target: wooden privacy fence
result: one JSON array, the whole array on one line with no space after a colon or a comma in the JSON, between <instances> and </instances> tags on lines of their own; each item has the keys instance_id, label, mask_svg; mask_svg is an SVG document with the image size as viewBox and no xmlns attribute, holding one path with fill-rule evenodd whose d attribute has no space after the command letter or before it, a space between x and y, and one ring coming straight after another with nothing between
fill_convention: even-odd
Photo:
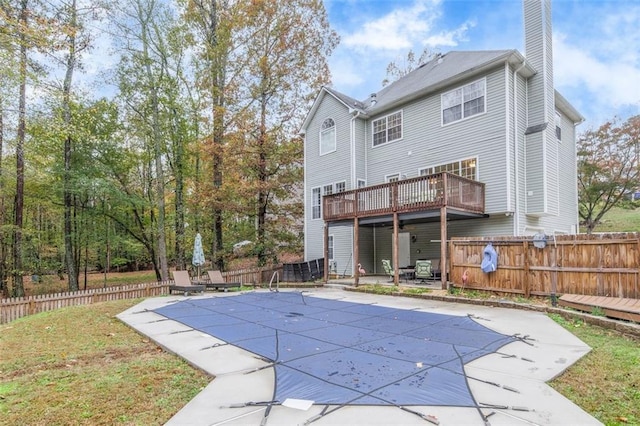
<instances>
[{"instance_id":1,"label":"wooden privacy fence","mask_svg":"<svg viewBox=\"0 0 640 426\"><path fill-rule=\"evenodd\" d=\"M280 277L282 277L283 269L283 265L277 265L273 266L269 266L257 268L250 268L224 272L222 272L222 276L224 277L226 282L240 282L242 285L247 284L256 285L254 284L268 283L270 280L274 272L278 272Z\"/></svg>"},{"instance_id":2,"label":"wooden privacy fence","mask_svg":"<svg viewBox=\"0 0 640 426\"><path fill-rule=\"evenodd\" d=\"M169 285L173 281L165 281L128 285L97 289L22 297L18 298L0 299L0 325L25 316L71 306L77 306L109 301L150 297L164 295L169 293ZM222 272L226 282L240 282L244 284L257 284L269 282L273 273L277 271L282 275L282 265L245 269L233 271Z\"/></svg>"},{"instance_id":3,"label":"wooden privacy fence","mask_svg":"<svg viewBox=\"0 0 640 426\"><path fill-rule=\"evenodd\" d=\"M608 234L550 235L544 236L512 237L452 238L449 243L450 281L459 287L516 294L544 296L559 294L575 294L640 299L640 233L612 233ZM497 270L489 273L483 273L480 267L485 246L491 242L498 255ZM466 271L466 284L462 281ZM545 245L541 249L535 245Z\"/></svg>"},{"instance_id":4,"label":"wooden privacy fence","mask_svg":"<svg viewBox=\"0 0 640 426\"><path fill-rule=\"evenodd\" d=\"M125 299L143 298L168 294L169 282L165 281L104 288L33 296L4 299L0 299L0 325L25 316L71 306L87 305L95 303Z\"/></svg>"}]
</instances>

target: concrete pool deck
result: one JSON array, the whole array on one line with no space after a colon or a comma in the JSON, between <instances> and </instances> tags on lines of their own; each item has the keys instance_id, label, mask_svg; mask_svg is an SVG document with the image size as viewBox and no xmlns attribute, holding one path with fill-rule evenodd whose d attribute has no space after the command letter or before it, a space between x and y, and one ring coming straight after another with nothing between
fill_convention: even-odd
<instances>
[{"instance_id":1,"label":"concrete pool deck","mask_svg":"<svg viewBox=\"0 0 640 426\"><path fill-rule=\"evenodd\" d=\"M590 351L588 346L542 313L529 311L410 298L386 296L345 291L338 288L327 287L302 290L305 295L336 300L460 316L471 316L479 323L499 333L527 337L501 348L499 352L479 358L465 366L466 375L475 378L468 385L479 407L416 406L403 407L393 406L319 406L265 405L260 402L273 400L274 372L266 360L256 358L254 354L224 343L219 339L153 312L157 308L182 300L212 297L233 297L239 293L215 293L189 297L177 296L150 298L118 315L119 319L168 350L216 378L207 387L168 421L167 425L299 425L306 424L329 425L422 425L436 422L442 425L597 425L601 423L546 384ZM281 292L301 290L281 288Z\"/></svg>"}]
</instances>

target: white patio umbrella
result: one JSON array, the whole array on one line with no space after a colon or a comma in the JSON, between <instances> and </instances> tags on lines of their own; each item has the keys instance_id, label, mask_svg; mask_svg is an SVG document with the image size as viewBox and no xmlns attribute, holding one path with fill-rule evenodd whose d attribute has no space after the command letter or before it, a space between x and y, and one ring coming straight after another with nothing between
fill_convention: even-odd
<instances>
[{"instance_id":1,"label":"white patio umbrella","mask_svg":"<svg viewBox=\"0 0 640 426\"><path fill-rule=\"evenodd\" d=\"M194 245L193 253L192 264L197 267L197 274L198 280L200 277L200 267L205 264L205 259L202 242L202 238L200 234L201 233L197 233L195 238Z\"/></svg>"}]
</instances>

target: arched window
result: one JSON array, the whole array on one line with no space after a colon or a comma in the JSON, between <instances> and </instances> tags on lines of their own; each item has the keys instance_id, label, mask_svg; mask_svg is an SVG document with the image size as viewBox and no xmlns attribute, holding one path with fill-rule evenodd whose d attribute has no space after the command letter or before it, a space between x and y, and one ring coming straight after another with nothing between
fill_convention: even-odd
<instances>
[{"instance_id":1,"label":"arched window","mask_svg":"<svg viewBox=\"0 0 640 426\"><path fill-rule=\"evenodd\" d=\"M322 124L320 135L320 155L323 155L332 152L336 150L336 129L334 120L330 118L326 118Z\"/></svg>"}]
</instances>

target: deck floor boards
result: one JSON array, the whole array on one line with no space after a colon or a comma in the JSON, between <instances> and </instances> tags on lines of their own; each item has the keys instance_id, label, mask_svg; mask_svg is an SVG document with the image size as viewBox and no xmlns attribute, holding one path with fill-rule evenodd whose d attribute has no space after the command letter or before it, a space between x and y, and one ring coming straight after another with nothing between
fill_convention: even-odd
<instances>
[{"instance_id":1,"label":"deck floor boards","mask_svg":"<svg viewBox=\"0 0 640 426\"><path fill-rule=\"evenodd\" d=\"M609 317L637 322L640 322L640 299L623 298L600 296L592 296L572 294L564 294L559 300L560 305L583 311L591 312L596 308L600 308L608 318Z\"/></svg>"}]
</instances>

